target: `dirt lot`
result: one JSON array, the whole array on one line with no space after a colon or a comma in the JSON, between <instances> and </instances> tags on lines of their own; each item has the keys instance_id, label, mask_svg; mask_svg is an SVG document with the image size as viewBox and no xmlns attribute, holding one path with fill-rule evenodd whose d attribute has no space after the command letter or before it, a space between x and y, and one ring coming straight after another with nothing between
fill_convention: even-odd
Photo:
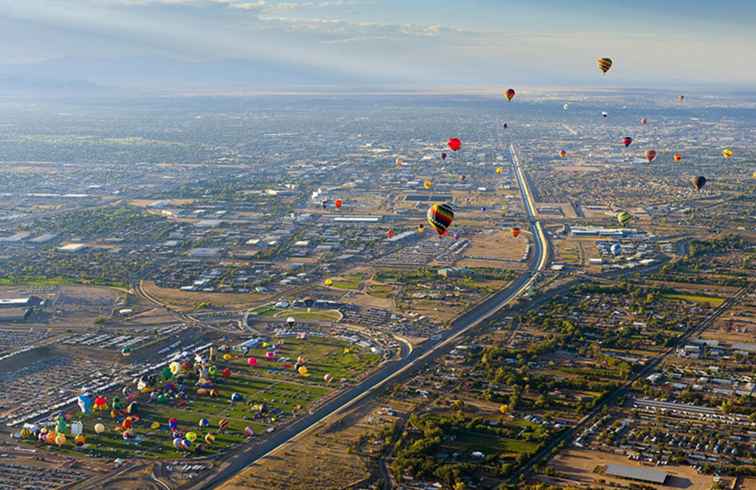
<instances>
[{"instance_id":1,"label":"dirt lot","mask_svg":"<svg viewBox=\"0 0 756 490\"><path fill-rule=\"evenodd\" d=\"M252 294L223 293L187 292L175 289L161 288L151 281L145 281L143 284L143 289L150 297L154 298L162 303L170 306L182 311L191 311L197 303L203 302L207 302L215 306L224 308L243 309L261 304L270 299L270 295Z\"/></svg>"},{"instance_id":2,"label":"dirt lot","mask_svg":"<svg viewBox=\"0 0 756 490\"><path fill-rule=\"evenodd\" d=\"M643 483L651 488L665 489L674 488L679 488L691 490L702 490L711 488L712 480L711 475L703 475L699 474L689 466L648 466L629 460L626 456L597 451L572 449L562 453L550 462L550 466L554 468L560 476L557 480L559 485L600 485L599 480L629 485L630 481L594 473L594 469L598 466L613 463L636 467L645 467L659 471L667 472L670 476L666 485L659 485Z\"/></svg>"},{"instance_id":3,"label":"dirt lot","mask_svg":"<svg viewBox=\"0 0 756 490\"><path fill-rule=\"evenodd\" d=\"M464 267L492 267L513 269L524 267L526 263L520 261L524 253L529 240L525 231L517 238L513 237L510 230L492 232L484 232L471 237L471 245L464 251L464 259L456 265Z\"/></svg>"},{"instance_id":4,"label":"dirt lot","mask_svg":"<svg viewBox=\"0 0 756 490\"><path fill-rule=\"evenodd\" d=\"M366 455L370 448L362 446L356 451L357 440L364 434L373 433L384 426L393 423L395 418L382 413L381 406L375 401L332 420L328 424L317 429L292 443L262 461L251 466L220 488L225 490L238 489L253 489L268 490L274 488L299 489L339 489L350 488L355 485L365 488L373 473L378 473L377 468L369 468Z\"/></svg>"}]
</instances>

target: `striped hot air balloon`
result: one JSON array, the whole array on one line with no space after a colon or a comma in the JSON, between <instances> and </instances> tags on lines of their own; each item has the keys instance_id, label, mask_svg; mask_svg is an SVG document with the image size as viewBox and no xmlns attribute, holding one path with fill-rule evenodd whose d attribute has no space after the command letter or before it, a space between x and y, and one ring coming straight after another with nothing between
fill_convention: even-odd
<instances>
[{"instance_id":1,"label":"striped hot air balloon","mask_svg":"<svg viewBox=\"0 0 756 490\"><path fill-rule=\"evenodd\" d=\"M428 209L427 216L427 220L431 227L441 236L445 235L454 218L454 212L452 206L448 202L443 204L434 204Z\"/></svg>"},{"instance_id":2,"label":"striped hot air balloon","mask_svg":"<svg viewBox=\"0 0 756 490\"><path fill-rule=\"evenodd\" d=\"M613 63L612 59L608 58L598 58L597 61L597 65L600 70L605 74L609 71L613 64Z\"/></svg>"},{"instance_id":3,"label":"striped hot air balloon","mask_svg":"<svg viewBox=\"0 0 756 490\"><path fill-rule=\"evenodd\" d=\"M619 224L624 227L632 218L632 217L629 213L625 211L622 211L617 214L616 218Z\"/></svg>"},{"instance_id":4,"label":"striped hot air balloon","mask_svg":"<svg viewBox=\"0 0 756 490\"><path fill-rule=\"evenodd\" d=\"M731 149L727 148L726 148L722 150L722 155L725 159L729 159L732 158L733 154L733 152Z\"/></svg>"},{"instance_id":5,"label":"striped hot air balloon","mask_svg":"<svg viewBox=\"0 0 756 490\"><path fill-rule=\"evenodd\" d=\"M222 418L218 423L219 432L223 432L228 428L229 424L229 420L225 418Z\"/></svg>"}]
</instances>

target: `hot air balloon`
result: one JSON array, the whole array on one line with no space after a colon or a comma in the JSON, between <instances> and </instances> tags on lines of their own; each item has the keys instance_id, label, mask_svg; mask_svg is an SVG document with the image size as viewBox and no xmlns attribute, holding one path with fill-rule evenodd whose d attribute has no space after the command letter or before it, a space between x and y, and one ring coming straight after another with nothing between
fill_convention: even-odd
<instances>
[{"instance_id":1,"label":"hot air balloon","mask_svg":"<svg viewBox=\"0 0 756 490\"><path fill-rule=\"evenodd\" d=\"M388 229L386 235L389 240L395 236L395 231L394 233L393 229Z\"/></svg>"},{"instance_id":2,"label":"hot air balloon","mask_svg":"<svg viewBox=\"0 0 756 490\"><path fill-rule=\"evenodd\" d=\"M326 209L328 205L329 200L328 199L324 199L323 201L322 199L321 205L323 209Z\"/></svg>"},{"instance_id":3,"label":"hot air balloon","mask_svg":"<svg viewBox=\"0 0 756 490\"><path fill-rule=\"evenodd\" d=\"M327 287L329 287L333 286L334 282L332 279L329 278L324 281L324 285Z\"/></svg>"},{"instance_id":4,"label":"hot air balloon","mask_svg":"<svg viewBox=\"0 0 756 490\"><path fill-rule=\"evenodd\" d=\"M244 430L244 432L245 436L249 438L254 436L255 434L254 430L252 427L248 426L246 426Z\"/></svg>"},{"instance_id":5,"label":"hot air balloon","mask_svg":"<svg viewBox=\"0 0 756 490\"><path fill-rule=\"evenodd\" d=\"M224 418L218 422L219 432L223 432L229 425L229 420Z\"/></svg>"},{"instance_id":6,"label":"hot air balloon","mask_svg":"<svg viewBox=\"0 0 756 490\"><path fill-rule=\"evenodd\" d=\"M341 199L336 199L334 204L337 209L339 209L341 208L343 204L343 200Z\"/></svg>"},{"instance_id":7,"label":"hot air balloon","mask_svg":"<svg viewBox=\"0 0 756 490\"><path fill-rule=\"evenodd\" d=\"M401 167L403 163L404 162L400 159L402 158L397 157L395 160L395 163L396 167Z\"/></svg>"},{"instance_id":8,"label":"hot air balloon","mask_svg":"<svg viewBox=\"0 0 756 490\"><path fill-rule=\"evenodd\" d=\"M150 424L150 429L153 430L159 430L161 426L161 425L159 422L155 421Z\"/></svg>"},{"instance_id":9,"label":"hot air balloon","mask_svg":"<svg viewBox=\"0 0 756 490\"><path fill-rule=\"evenodd\" d=\"M131 353L131 350L129 346L125 347L121 350L121 354L126 357L127 355L128 357Z\"/></svg>"},{"instance_id":10,"label":"hot air balloon","mask_svg":"<svg viewBox=\"0 0 756 490\"><path fill-rule=\"evenodd\" d=\"M83 423L80 421L76 421L71 424L70 429L70 433L75 437L83 433Z\"/></svg>"},{"instance_id":11,"label":"hot air balloon","mask_svg":"<svg viewBox=\"0 0 756 490\"><path fill-rule=\"evenodd\" d=\"M65 444L67 440L66 436L62 433L58 433L55 437L55 444L59 446L59 447L64 445Z\"/></svg>"},{"instance_id":12,"label":"hot air balloon","mask_svg":"<svg viewBox=\"0 0 756 490\"><path fill-rule=\"evenodd\" d=\"M185 434L185 438L191 442L195 442L196 441L198 436L196 432L189 432Z\"/></svg>"},{"instance_id":13,"label":"hot air balloon","mask_svg":"<svg viewBox=\"0 0 756 490\"><path fill-rule=\"evenodd\" d=\"M597 65L601 72L605 74L609 71L613 64L613 63L612 59L608 58L598 58L597 61Z\"/></svg>"},{"instance_id":14,"label":"hot air balloon","mask_svg":"<svg viewBox=\"0 0 756 490\"><path fill-rule=\"evenodd\" d=\"M561 158L565 158L567 156L567 152L566 151L562 149L559 153L559 155Z\"/></svg>"},{"instance_id":15,"label":"hot air balloon","mask_svg":"<svg viewBox=\"0 0 756 490\"><path fill-rule=\"evenodd\" d=\"M498 175L502 174L504 170L503 167L499 167L501 166L497 167L496 167L495 171L497 175Z\"/></svg>"},{"instance_id":16,"label":"hot air balloon","mask_svg":"<svg viewBox=\"0 0 756 490\"><path fill-rule=\"evenodd\" d=\"M446 160L447 156L447 153L446 152L442 152L441 155L442 160Z\"/></svg>"},{"instance_id":17,"label":"hot air balloon","mask_svg":"<svg viewBox=\"0 0 756 490\"><path fill-rule=\"evenodd\" d=\"M297 370L298 374L303 377L308 377L309 375L309 369L305 366L300 366Z\"/></svg>"},{"instance_id":18,"label":"hot air balloon","mask_svg":"<svg viewBox=\"0 0 756 490\"><path fill-rule=\"evenodd\" d=\"M628 136L623 138L623 143L626 148L630 146L631 143L632 145L633 139L630 137Z\"/></svg>"},{"instance_id":19,"label":"hot air balloon","mask_svg":"<svg viewBox=\"0 0 756 490\"><path fill-rule=\"evenodd\" d=\"M563 110L566 111L569 109L569 104L567 103L566 102L563 106Z\"/></svg>"},{"instance_id":20,"label":"hot air balloon","mask_svg":"<svg viewBox=\"0 0 756 490\"><path fill-rule=\"evenodd\" d=\"M506 97L508 101L510 101L515 97L516 93L514 89L510 88L505 92L505 97Z\"/></svg>"},{"instance_id":21,"label":"hot air balloon","mask_svg":"<svg viewBox=\"0 0 756 490\"><path fill-rule=\"evenodd\" d=\"M101 423L97 423L96 425L95 423L94 429L97 434L100 434L104 432L105 430L105 426Z\"/></svg>"},{"instance_id":22,"label":"hot air balloon","mask_svg":"<svg viewBox=\"0 0 756 490\"><path fill-rule=\"evenodd\" d=\"M459 179L462 183L463 182L466 180L466 176L464 175L460 175Z\"/></svg>"},{"instance_id":23,"label":"hot air balloon","mask_svg":"<svg viewBox=\"0 0 756 490\"><path fill-rule=\"evenodd\" d=\"M620 211L616 216L616 218L619 224L624 227L632 218L632 217L629 213L625 211Z\"/></svg>"},{"instance_id":24,"label":"hot air balloon","mask_svg":"<svg viewBox=\"0 0 756 490\"><path fill-rule=\"evenodd\" d=\"M451 150L456 152L457 151L461 149L461 145L462 145L461 141L459 138L453 137L448 140L448 146Z\"/></svg>"},{"instance_id":25,"label":"hot air balloon","mask_svg":"<svg viewBox=\"0 0 756 490\"><path fill-rule=\"evenodd\" d=\"M503 123L503 128L506 129L508 128L508 123Z\"/></svg>"},{"instance_id":26,"label":"hot air balloon","mask_svg":"<svg viewBox=\"0 0 756 490\"><path fill-rule=\"evenodd\" d=\"M651 149L645 152L645 157L648 161L650 164L656 157L657 153L655 150Z\"/></svg>"},{"instance_id":27,"label":"hot air balloon","mask_svg":"<svg viewBox=\"0 0 756 490\"><path fill-rule=\"evenodd\" d=\"M682 156L681 153L677 152L675 154L674 152L673 159L674 161L678 162L682 160Z\"/></svg>"},{"instance_id":28,"label":"hot air balloon","mask_svg":"<svg viewBox=\"0 0 756 490\"><path fill-rule=\"evenodd\" d=\"M204 440L206 444L210 445L214 443L215 441L215 435L211 433L207 433L204 439Z\"/></svg>"},{"instance_id":29,"label":"hot air balloon","mask_svg":"<svg viewBox=\"0 0 756 490\"><path fill-rule=\"evenodd\" d=\"M107 398L101 395L99 395L95 397L94 404L94 409L98 411L106 410L107 408Z\"/></svg>"},{"instance_id":30,"label":"hot air balloon","mask_svg":"<svg viewBox=\"0 0 756 490\"><path fill-rule=\"evenodd\" d=\"M646 117L642 117L644 118L641 118L640 123L641 125L645 125L649 122L648 121Z\"/></svg>"},{"instance_id":31,"label":"hot air balloon","mask_svg":"<svg viewBox=\"0 0 756 490\"><path fill-rule=\"evenodd\" d=\"M276 356L275 352L273 351L267 351L265 355L266 360L271 361L275 360Z\"/></svg>"},{"instance_id":32,"label":"hot air balloon","mask_svg":"<svg viewBox=\"0 0 756 490\"><path fill-rule=\"evenodd\" d=\"M427 190L431 189L433 185L431 180L430 179L426 179L423 183L423 187Z\"/></svg>"},{"instance_id":33,"label":"hot air balloon","mask_svg":"<svg viewBox=\"0 0 756 490\"><path fill-rule=\"evenodd\" d=\"M452 206L448 202L443 204L434 204L428 209L427 216L427 221L440 236L446 234L448 228L451 224L454 218L454 212Z\"/></svg>"},{"instance_id":34,"label":"hot air balloon","mask_svg":"<svg viewBox=\"0 0 756 490\"><path fill-rule=\"evenodd\" d=\"M425 226L423 224L419 224L417 228L417 233L420 234L424 234L425 230Z\"/></svg>"},{"instance_id":35,"label":"hot air balloon","mask_svg":"<svg viewBox=\"0 0 756 490\"><path fill-rule=\"evenodd\" d=\"M78 397L77 402L82 413L85 414L91 413L93 402L92 396L88 393L83 393Z\"/></svg>"},{"instance_id":36,"label":"hot air balloon","mask_svg":"<svg viewBox=\"0 0 756 490\"><path fill-rule=\"evenodd\" d=\"M257 362L256 358L252 357L247 358L247 362L248 366L252 367L256 366Z\"/></svg>"},{"instance_id":37,"label":"hot air balloon","mask_svg":"<svg viewBox=\"0 0 756 490\"><path fill-rule=\"evenodd\" d=\"M86 438L83 434L79 434L75 436L74 441L75 445L80 447L86 444Z\"/></svg>"},{"instance_id":38,"label":"hot air balloon","mask_svg":"<svg viewBox=\"0 0 756 490\"><path fill-rule=\"evenodd\" d=\"M177 428L177 426L178 422L176 418L170 418L168 422L168 426L171 431L175 431Z\"/></svg>"},{"instance_id":39,"label":"hot air balloon","mask_svg":"<svg viewBox=\"0 0 756 490\"><path fill-rule=\"evenodd\" d=\"M685 96L683 95L679 95L677 99L680 103L684 102Z\"/></svg>"},{"instance_id":40,"label":"hot air balloon","mask_svg":"<svg viewBox=\"0 0 756 490\"><path fill-rule=\"evenodd\" d=\"M518 227L513 227L512 230L512 235L515 239L516 238L521 234L521 229Z\"/></svg>"},{"instance_id":41,"label":"hot air balloon","mask_svg":"<svg viewBox=\"0 0 756 490\"><path fill-rule=\"evenodd\" d=\"M235 392L231 394L230 399L231 402L239 402L243 401L243 398L241 394L237 392Z\"/></svg>"},{"instance_id":42,"label":"hot air balloon","mask_svg":"<svg viewBox=\"0 0 756 490\"><path fill-rule=\"evenodd\" d=\"M722 150L722 156L726 159L730 159L733 155L734 154L732 150L728 148L726 148Z\"/></svg>"},{"instance_id":43,"label":"hot air balloon","mask_svg":"<svg viewBox=\"0 0 756 490\"><path fill-rule=\"evenodd\" d=\"M326 383L328 383L332 382L333 378L333 377L330 373L326 373L323 378Z\"/></svg>"},{"instance_id":44,"label":"hot air balloon","mask_svg":"<svg viewBox=\"0 0 756 490\"><path fill-rule=\"evenodd\" d=\"M602 113L601 113L603 118L607 118L608 117L608 113L604 111L602 111Z\"/></svg>"},{"instance_id":45,"label":"hot air balloon","mask_svg":"<svg viewBox=\"0 0 756 490\"><path fill-rule=\"evenodd\" d=\"M697 191L699 191L703 188L707 181L706 177L700 176L696 176L691 178L691 182L694 187Z\"/></svg>"}]
</instances>

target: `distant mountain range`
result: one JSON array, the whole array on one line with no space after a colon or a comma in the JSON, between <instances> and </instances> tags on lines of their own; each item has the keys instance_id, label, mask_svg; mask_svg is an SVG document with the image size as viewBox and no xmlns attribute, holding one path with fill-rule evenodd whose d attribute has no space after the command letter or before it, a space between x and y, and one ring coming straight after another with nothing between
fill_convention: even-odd
<instances>
[{"instance_id":1,"label":"distant mountain range","mask_svg":"<svg viewBox=\"0 0 756 490\"><path fill-rule=\"evenodd\" d=\"M313 87L376 84L382 81L364 80L347 74L321 68L267 61L229 60L206 62L185 62L167 59L145 58L127 58L123 59L87 60L83 59L60 59L31 64L0 64L0 95L15 94L39 95L65 93L116 93L125 91L172 92L214 90L280 90L290 87L306 88Z\"/></svg>"}]
</instances>

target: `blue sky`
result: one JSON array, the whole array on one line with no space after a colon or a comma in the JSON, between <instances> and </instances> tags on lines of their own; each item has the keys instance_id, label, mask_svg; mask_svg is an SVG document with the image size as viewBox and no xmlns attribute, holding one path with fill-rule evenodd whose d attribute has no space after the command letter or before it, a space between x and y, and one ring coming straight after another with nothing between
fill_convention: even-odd
<instances>
[{"instance_id":1,"label":"blue sky","mask_svg":"<svg viewBox=\"0 0 756 490\"><path fill-rule=\"evenodd\" d=\"M673 0L592 1L586 0L435 0L0 0L0 64L28 66L63 59L70 60L72 70L79 67L79 77L88 79L86 60L148 59L203 63L232 59L250 62L273 62L340 74L357 79L385 81L397 87L490 86L506 85L531 86L611 85L645 87L706 84L748 87L756 83L756 0L720 0L708 2ZM616 64L605 82L594 67L598 56L611 56Z\"/></svg>"}]
</instances>

